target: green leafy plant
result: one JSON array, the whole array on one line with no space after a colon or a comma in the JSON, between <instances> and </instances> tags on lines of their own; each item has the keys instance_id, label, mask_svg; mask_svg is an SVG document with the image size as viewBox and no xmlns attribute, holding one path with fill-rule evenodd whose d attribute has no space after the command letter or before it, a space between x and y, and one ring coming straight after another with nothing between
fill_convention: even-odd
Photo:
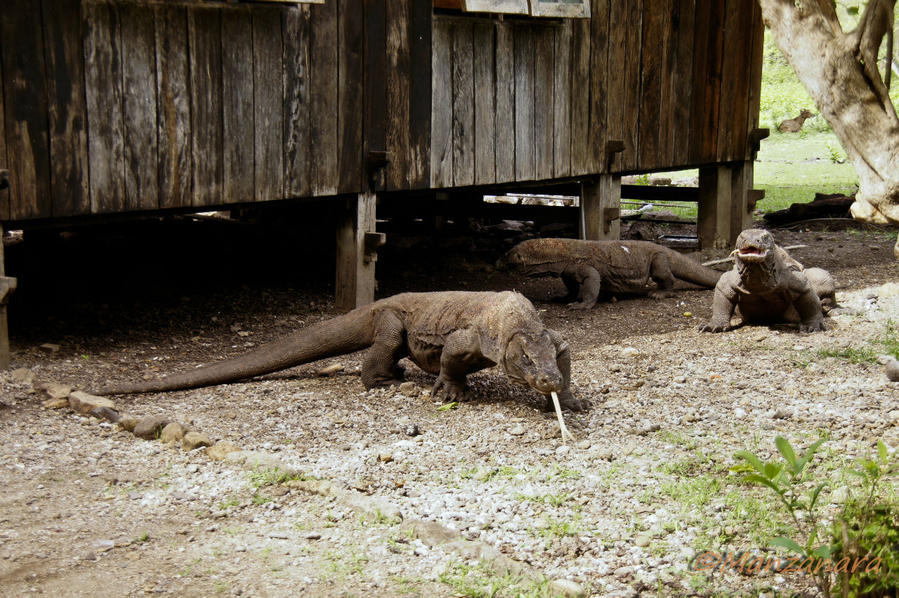
<instances>
[{"instance_id":1,"label":"green leafy plant","mask_svg":"<svg viewBox=\"0 0 899 598\"><path fill-rule=\"evenodd\" d=\"M745 473L743 481L765 487L773 492L779 505L788 513L797 532L795 537L778 536L769 541L770 545L781 547L803 558L798 569L812 575L820 592L828 598L835 593L844 597L880 598L899 594L899 555L895 549L899 544L899 510L891 477L899 473L899 464L892 460L883 441L878 441L876 458L859 460L856 467L846 471L860 482L854 489L848 488L848 497L830 523L826 522L819 499L828 482L815 474L813 459L817 450L826 439L822 437L799 455L785 438L778 436L774 441L781 458L766 461L750 451L739 451L733 456L744 461L732 469Z\"/></svg>"},{"instance_id":2,"label":"green leafy plant","mask_svg":"<svg viewBox=\"0 0 899 598\"><path fill-rule=\"evenodd\" d=\"M826 147L830 154L830 159L832 163L837 164L842 164L846 162L846 157L841 148L827 142Z\"/></svg>"},{"instance_id":3,"label":"green leafy plant","mask_svg":"<svg viewBox=\"0 0 899 598\"><path fill-rule=\"evenodd\" d=\"M859 496L850 496L832 527L832 550L834 563L846 562L847 566L842 568L839 581L840 592L844 596L885 597L898 595L899 589L899 507L893 494L893 484L886 484L887 491L883 490L884 482L899 471L899 464L889 458L887 449L882 441L878 441L876 458L860 460L856 469L848 472L860 479L861 491Z\"/></svg>"},{"instance_id":4,"label":"green leafy plant","mask_svg":"<svg viewBox=\"0 0 899 598\"><path fill-rule=\"evenodd\" d=\"M831 546L820 541L827 533L822 523L818 500L823 489L829 484L825 481L811 481L813 468L808 466L824 439L819 439L803 452L799 456L786 438L777 435L774 442L783 460L763 460L755 454L745 450L736 452L734 456L746 462L751 469L743 478L745 482L766 487L774 493L790 517L799 534L796 539L780 535L770 540L770 545L782 547L805 558L819 561L831 558ZM814 568L815 584L825 596L830 597L832 573L827 567Z\"/></svg>"}]
</instances>

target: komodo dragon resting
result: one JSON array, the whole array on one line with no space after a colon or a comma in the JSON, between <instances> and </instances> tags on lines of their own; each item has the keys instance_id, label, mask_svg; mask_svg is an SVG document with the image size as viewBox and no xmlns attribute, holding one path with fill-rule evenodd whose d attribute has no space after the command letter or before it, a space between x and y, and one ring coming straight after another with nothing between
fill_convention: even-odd
<instances>
[{"instance_id":1,"label":"komodo dragon resting","mask_svg":"<svg viewBox=\"0 0 899 598\"><path fill-rule=\"evenodd\" d=\"M318 360L369 348L362 365L361 378L367 388L401 382L403 372L398 360L408 357L423 370L438 376L431 393L449 400L463 400L467 393L466 375L486 368L498 365L513 382L529 386L547 396L546 408L552 410L551 392L557 392L562 405L575 411L585 409L586 403L575 399L570 392L570 348L558 333L544 327L532 303L516 292L452 292L406 293L386 298L332 319L318 323L260 347L246 355L154 380L105 388L97 393L103 395L142 393L184 389L234 382Z\"/></svg>"},{"instance_id":2,"label":"komodo dragon resting","mask_svg":"<svg viewBox=\"0 0 899 598\"><path fill-rule=\"evenodd\" d=\"M730 320L737 308L744 323L772 323L787 322L798 323L800 331L809 332L822 330L824 313L836 307L835 286L832 276L825 270L818 268L805 268L774 242L772 235L767 231L759 229L748 229L739 234L733 254L735 261L734 268L723 275L715 288L711 320L698 329L707 332L721 332L730 328Z\"/></svg>"},{"instance_id":3,"label":"komodo dragon resting","mask_svg":"<svg viewBox=\"0 0 899 598\"><path fill-rule=\"evenodd\" d=\"M498 268L520 272L529 277L560 276L568 289L567 301L581 300L570 307L587 310L595 305L601 294L646 294L654 300L671 296L675 281L679 279L709 288L714 287L722 273L703 266L672 249L646 241L589 241L559 238L544 238L524 241L511 249L497 263ZM651 291L646 288L651 278L658 286Z\"/></svg>"}]
</instances>

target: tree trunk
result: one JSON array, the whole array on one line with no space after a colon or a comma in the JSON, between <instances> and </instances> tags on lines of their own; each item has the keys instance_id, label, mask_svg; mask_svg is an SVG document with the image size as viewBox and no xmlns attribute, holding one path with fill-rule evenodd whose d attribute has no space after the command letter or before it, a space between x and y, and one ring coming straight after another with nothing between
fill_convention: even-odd
<instances>
[{"instance_id":1,"label":"tree trunk","mask_svg":"<svg viewBox=\"0 0 899 598\"><path fill-rule=\"evenodd\" d=\"M888 24L892 25L895 0L870 0L857 28L847 34L842 30L831 0L759 0L765 24L802 83L841 142L858 175L860 188L851 209L853 216L861 220L878 223L899 223L899 119L888 95L886 87L876 69L876 54L886 29L882 22L884 13L888 12ZM893 252L899 259L899 239Z\"/></svg>"}]
</instances>

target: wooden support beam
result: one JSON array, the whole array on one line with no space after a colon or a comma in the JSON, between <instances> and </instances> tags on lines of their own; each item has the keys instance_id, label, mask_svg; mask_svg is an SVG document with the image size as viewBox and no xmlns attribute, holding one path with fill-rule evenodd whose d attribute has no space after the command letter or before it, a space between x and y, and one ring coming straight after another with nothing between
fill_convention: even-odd
<instances>
[{"instance_id":1,"label":"wooden support beam","mask_svg":"<svg viewBox=\"0 0 899 598\"><path fill-rule=\"evenodd\" d=\"M706 248L726 249L732 246L731 231L732 176L729 168L725 166L711 166L699 169L699 195L697 228L701 247Z\"/></svg>"},{"instance_id":2,"label":"wooden support beam","mask_svg":"<svg viewBox=\"0 0 899 598\"><path fill-rule=\"evenodd\" d=\"M730 226L731 234L731 246L735 241L740 232L752 226L752 210L749 206L749 193L753 186L754 162L746 161L732 166L732 189L731 222Z\"/></svg>"},{"instance_id":3,"label":"wooden support beam","mask_svg":"<svg viewBox=\"0 0 899 598\"><path fill-rule=\"evenodd\" d=\"M700 168L699 177L698 232L701 246L707 248L726 249L732 247L741 231L752 226L752 212L754 205L750 206L750 193L753 183L753 163L748 161L731 164Z\"/></svg>"},{"instance_id":4,"label":"wooden support beam","mask_svg":"<svg viewBox=\"0 0 899 598\"><path fill-rule=\"evenodd\" d=\"M601 174L595 181L585 182L581 186L580 204L579 235L581 239L593 240L614 239L620 239L620 217L621 179L619 175L611 174Z\"/></svg>"},{"instance_id":5,"label":"wooden support beam","mask_svg":"<svg viewBox=\"0 0 899 598\"><path fill-rule=\"evenodd\" d=\"M5 277L5 260L2 242L3 232L2 226L0 226L0 370L5 370L9 368L11 359L10 350L8 325L7 314L7 302L10 294L15 290L17 282L15 278Z\"/></svg>"},{"instance_id":6,"label":"wooden support beam","mask_svg":"<svg viewBox=\"0 0 899 598\"><path fill-rule=\"evenodd\" d=\"M376 249L386 243L386 237L375 231L376 194L372 193L363 193L346 198L343 210L338 219L337 231L336 290L335 304L338 309L346 311L373 302L375 287L375 265L377 257Z\"/></svg>"}]
</instances>

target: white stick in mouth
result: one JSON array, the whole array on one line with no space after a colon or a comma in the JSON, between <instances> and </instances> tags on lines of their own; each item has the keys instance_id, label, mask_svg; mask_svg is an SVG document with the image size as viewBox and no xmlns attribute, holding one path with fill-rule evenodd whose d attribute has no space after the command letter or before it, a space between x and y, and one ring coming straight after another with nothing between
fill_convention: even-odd
<instances>
[{"instance_id":1,"label":"white stick in mouth","mask_svg":"<svg viewBox=\"0 0 899 598\"><path fill-rule=\"evenodd\" d=\"M575 441L574 436L570 433L565 425L557 393L553 391L551 395L560 427L563 442L570 441Z\"/></svg>"}]
</instances>

